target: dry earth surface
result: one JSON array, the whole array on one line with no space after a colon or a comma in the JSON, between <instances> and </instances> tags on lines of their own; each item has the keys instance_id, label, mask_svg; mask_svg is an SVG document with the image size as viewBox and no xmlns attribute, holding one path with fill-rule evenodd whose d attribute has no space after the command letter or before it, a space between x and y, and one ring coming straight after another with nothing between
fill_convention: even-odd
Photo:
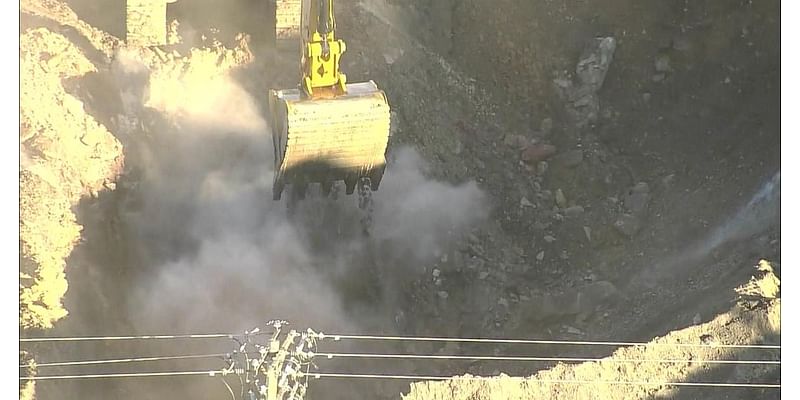
<instances>
[{"instance_id":1,"label":"dry earth surface","mask_svg":"<svg viewBox=\"0 0 800 400\"><path fill-rule=\"evenodd\" d=\"M262 24L263 4L242 0L221 8L206 0L171 3L168 16L180 20L181 43L149 49L125 49L120 2L27 0L21 2L20 334L77 335L244 330L276 316L321 330L419 335L703 343L780 343L780 298L766 283L778 282L780 256L779 1L664 1L651 5L632 0L570 1L361 0L337 3L338 26L349 47L342 64L351 82L373 79L386 92L393 109L391 164L376 200L373 237L358 236L358 216L351 198L311 198L294 217L270 200L271 160L265 103L267 89L295 86L297 54L269 46L269 24ZM679 388L662 385L585 387L533 384L534 379L779 382L780 368L741 366L708 369L705 364L619 364L614 358L738 359L754 355L711 348L607 347L435 345L343 346L354 351L600 357L608 360L582 364L474 362L319 363L322 370L430 375L532 376L527 380L454 381L439 383L313 381L309 398L379 398L486 399L543 397L588 398L779 398L779 389ZM127 381L44 382L35 388L39 398L227 397L224 386L186 378L141 385ZM220 344L101 344L68 347L49 345L24 346L35 360L112 358L127 355L228 351ZM762 284L753 299L734 292L754 276ZM771 261L776 271L752 270L761 258ZM207 366L175 362L171 367L197 369ZM32 386L21 387L20 396L32 396Z\"/></svg>"}]
</instances>

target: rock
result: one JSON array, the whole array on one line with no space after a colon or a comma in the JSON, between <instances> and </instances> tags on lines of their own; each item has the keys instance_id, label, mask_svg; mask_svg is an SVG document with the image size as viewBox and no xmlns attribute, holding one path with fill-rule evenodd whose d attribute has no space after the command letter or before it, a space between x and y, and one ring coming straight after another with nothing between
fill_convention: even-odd
<instances>
[{"instance_id":1,"label":"rock","mask_svg":"<svg viewBox=\"0 0 800 400\"><path fill-rule=\"evenodd\" d=\"M529 145L530 141L522 135L516 134L509 134L504 137L503 141L505 145L516 149L520 149L524 148Z\"/></svg>"},{"instance_id":2,"label":"rock","mask_svg":"<svg viewBox=\"0 0 800 400\"><path fill-rule=\"evenodd\" d=\"M697 325L701 323L702 319L700 314L698 313L693 317L692 322L693 325Z\"/></svg>"},{"instance_id":3,"label":"rock","mask_svg":"<svg viewBox=\"0 0 800 400\"><path fill-rule=\"evenodd\" d=\"M480 280L484 280L489 276L489 272L487 271L483 271L479 273L478 278Z\"/></svg>"},{"instance_id":4,"label":"rock","mask_svg":"<svg viewBox=\"0 0 800 400\"><path fill-rule=\"evenodd\" d=\"M585 209L581 206L577 205L578 206L567 207L564 211L565 216L570 217L576 217L584 213Z\"/></svg>"},{"instance_id":5,"label":"rock","mask_svg":"<svg viewBox=\"0 0 800 400\"><path fill-rule=\"evenodd\" d=\"M490 271L490 275L494 278L501 282L506 282L508 279L508 275L500 270L495 269ZM501 268L502 270L502 265Z\"/></svg>"},{"instance_id":6,"label":"rock","mask_svg":"<svg viewBox=\"0 0 800 400\"><path fill-rule=\"evenodd\" d=\"M526 146L521 153L521 158L525 163L536 165L538 162L543 161L549 158L555 154L557 150L555 146L547 144L537 143Z\"/></svg>"},{"instance_id":7,"label":"rock","mask_svg":"<svg viewBox=\"0 0 800 400\"><path fill-rule=\"evenodd\" d=\"M584 232L588 242L591 242L592 240L592 231L590 227L586 226L584 226L583 229Z\"/></svg>"},{"instance_id":8,"label":"rock","mask_svg":"<svg viewBox=\"0 0 800 400\"><path fill-rule=\"evenodd\" d=\"M647 103L649 102L651 98L651 94L648 92L644 93L643 92L642 98L645 103Z\"/></svg>"},{"instance_id":9,"label":"rock","mask_svg":"<svg viewBox=\"0 0 800 400\"><path fill-rule=\"evenodd\" d=\"M452 152L456 155L460 155L462 152L463 154L464 147L463 143L459 140L456 139L454 145L452 149Z\"/></svg>"},{"instance_id":10,"label":"rock","mask_svg":"<svg viewBox=\"0 0 800 400\"><path fill-rule=\"evenodd\" d=\"M600 110L600 103L599 98L596 93L590 93L580 97L568 104L566 112L577 128L583 128L597 121Z\"/></svg>"},{"instance_id":11,"label":"rock","mask_svg":"<svg viewBox=\"0 0 800 400\"><path fill-rule=\"evenodd\" d=\"M691 50L691 43L689 39L685 36L678 36L672 39L672 48L679 51L683 52Z\"/></svg>"},{"instance_id":12,"label":"rock","mask_svg":"<svg viewBox=\"0 0 800 400\"><path fill-rule=\"evenodd\" d=\"M497 304L504 307L508 307L509 305L509 303L507 299L501 297L497 302Z\"/></svg>"},{"instance_id":13,"label":"rock","mask_svg":"<svg viewBox=\"0 0 800 400\"><path fill-rule=\"evenodd\" d=\"M666 189L671 189L674 184L676 178L676 174L671 174L662 178L661 182L665 190Z\"/></svg>"},{"instance_id":14,"label":"rock","mask_svg":"<svg viewBox=\"0 0 800 400\"><path fill-rule=\"evenodd\" d=\"M547 171L549 166L547 162L545 161L540 161L537 165L536 169L536 173L539 175L544 175Z\"/></svg>"},{"instance_id":15,"label":"rock","mask_svg":"<svg viewBox=\"0 0 800 400\"><path fill-rule=\"evenodd\" d=\"M542 261L544 259L545 253L544 251L540 251L536 256L537 261Z\"/></svg>"},{"instance_id":16,"label":"rock","mask_svg":"<svg viewBox=\"0 0 800 400\"><path fill-rule=\"evenodd\" d=\"M398 125L399 118L398 114L394 111L390 111L390 135L393 136L398 135L399 127L399 123Z\"/></svg>"},{"instance_id":17,"label":"rock","mask_svg":"<svg viewBox=\"0 0 800 400\"><path fill-rule=\"evenodd\" d=\"M631 189L632 191L640 193L647 193L650 191L649 186L646 182L639 182Z\"/></svg>"},{"instance_id":18,"label":"rock","mask_svg":"<svg viewBox=\"0 0 800 400\"><path fill-rule=\"evenodd\" d=\"M571 168L575 167L581 164L583 160L583 151L580 149L573 149L560 154L555 157L554 158L553 162L560 166Z\"/></svg>"},{"instance_id":19,"label":"rock","mask_svg":"<svg viewBox=\"0 0 800 400\"><path fill-rule=\"evenodd\" d=\"M701 342L704 344L709 345L713 345L718 344L718 342L714 337L713 335L709 334L704 334L699 337Z\"/></svg>"},{"instance_id":20,"label":"rock","mask_svg":"<svg viewBox=\"0 0 800 400\"><path fill-rule=\"evenodd\" d=\"M449 297L449 293L445 291L441 291L437 292L438 297L442 299L447 299Z\"/></svg>"},{"instance_id":21,"label":"rock","mask_svg":"<svg viewBox=\"0 0 800 400\"><path fill-rule=\"evenodd\" d=\"M567 333L575 335L584 335L583 331L580 330L580 329L570 326L566 326L566 329Z\"/></svg>"},{"instance_id":22,"label":"rock","mask_svg":"<svg viewBox=\"0 0 800 400\"><path fill-rule=\"evenodd\" d=\"M552 242L556 241L556 238L554 236L550 235L545 235L543 238L544 241L548 243L552 243Z\"/></svg>"},{"instance_id":23,"label":"rock","mask_svg":"<svg viewBox=\"0 0 800 400\"><path fill-rule=\"evenodd\" d=\"M559 258L561 258L563 260L568 260L569 258L568 252L566 250L562 250L560 254L559 253Z\"/></svg>"},{"instance_id":24,"label":"rock","mask_svg":"<svg viewBox=\"0 0 800 400\"><path fill-rule=\"evenodd\" d=\"M656 71L660 73L666 73L672 71L670 64L670 59L668 55L662 54L657 57L654 63Z\"/></svg>"},{"instance_id":25,"label":"rock","mask_svg":"<svg viewBox=\"0 0 800 400\"><path fill-rule=\"evenodd\" d=\"M469 250L473 256L482 256L484 253L484 247L479 244L473 244L469 245Z\"/></svg>"},{"instance_id":26,"label":"rock","mask_svg":"<svg viewBox=\"0 0 800 400\"><path fill-rule=\"evenodd\" d=\"M623 214L617 219L613 225L615 229L626 236L631 237L635 235L640 230L641 226L640 222L638 218L630 214Z\"/></svg>"},{"instance_id":27,"label":"rock","mask_svg":"<svg viewBox=\"0 0 800 400\"><path fill-rule=\"evenodd\" d=\"M536 206L525 197L522 197L520 201L520 207L522 208L529 207L533 208Z\"/></svg>"},{"instance_id":28,"label":"rock","mask_svg":"<svg viewBox=\"0 0 800 400\"><path fill-rule=\"evenodd\" d=\"M562 209L567 207L567 200L562 190L561 189L557 189L555 195L555 201L557 206Z\"/></svg>"},{"instance_id":29,"label":"rock","mask_svg":"<svg viewBox=\"0 0 800 400\"><path fill-rule=\"evenodd\" d=\"M666 76L662 73L657 73L659 74L654 74L652 77L652 81L655 82L660 82L664 80Z\"/></svg>"},{"instance_id":30,"label":"rock","mask_svg":"<svg viewBox=\"0 0 800 400\"><path fill-rule=\"evenodd\" d=\"M385 51L383 55L385 62L389 65L394 64L399 58L403 56L404 52L403 48L390 48Z\"/></svg>"},{"instance_id":31,"label":"rock","mask_svg":"<svg viewBox=\"0 0 800 400\"><path fill-rule=\"evenodd\" d=\"M553 129L553 120L550 118L545 118L541 121L540 126L540 131L543 137L544 136L549 136Z\"/></svg>"},{"instance_id":32,"label":"rock","mask_svg":"<svg viewBox=\"0 0 800 400\"><path fill-rule=\"evenodd\" d=\"M649 185L644 182L638 183L623 196L623 203L629 212L635 215L641 216L645 213L650 199L649 190Z\"/></svg>"},{"instance_id":33,"label":"rock","mask_svg":"<svg viewBox=\"0 0 800 400\"><path fill-rule=\"evenodd\" d=\"M616 47L616 40L612 37L596 38L585 48L576 67L577 77L580 83L595 92L601 88L613 58Z\"/></svg>"},{"instance_id":34,"label":"rock","mask_svg":"<svg viewBox=\"0 0 800 400\"><path fill-rule=\"evenodd\" d=\"M437 268L434 268L432 272L433 277L437 278L441 275L441 271Z\"/></svg>"}]
</instances>

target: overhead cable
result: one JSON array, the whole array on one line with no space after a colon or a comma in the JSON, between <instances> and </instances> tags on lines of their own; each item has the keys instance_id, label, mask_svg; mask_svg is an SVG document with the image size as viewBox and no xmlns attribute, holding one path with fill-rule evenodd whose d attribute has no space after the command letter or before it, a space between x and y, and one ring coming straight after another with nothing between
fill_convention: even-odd
<instances>
[{"instance_id":1,"label":"overhead cable","mask_svg":"<svg viewBox=\"0 0 800 400\"><path fill-rule=\"evenodd\" d=\"M379 354L357 353L315 353L315 356L330 358L360 358L383 359L426 359L449 360L497 361L536 361L559 362L594 362L635 363L645 362L658 363L687 363L710 364L765 364L780 365L782 361L776 360L710 360L688 359L639 359L591 358L569 357L537 357L515 356L484 356L462 355L429 355L407 354Z\"/></svg>"},{"instance_id":2,"label":"overhead cable","mask_svg":"<svg viewBox=\"0 0 800 400\"><path fill-rule=\"evenodd\" d=\"M124 373L95 374L73 375L50 375L23 377L18 378L22 381L56 380L79 379L119 378L159 377L190 376L203 376L214 377L228 374L229 372L225 370L214 370L210 371L181 371L159 372Z\"/></svg>"},{"instance_id":3,"label":"overhead cable","mask_svg":"<svg viewBox=\"0 0 800 400\"><path fill-rule=\"evenodd\" d=\"M116 340L135 340L158 339L200 339L223 338L233 338L241 335L231 334L189 334L185 335L153 335L131 336L104 336L82 337L49 337L27 338L20 338L20 342L56 342L79 341L93 341Z\"/></svg>"},{"instance_id":4,"label":"overhead cable","mask_svg":"<svg viewBox=\"0 0 800 400\"><path fill-rule=\"evenodd\" d=\"M96 360L72 361L67 361L43 363L35 363L36 368L43 367L68 366L96 365L122 363L143 362L169 360L200 359L215 358L227 356L227 353L221 353L217 354L189 355L173 356L151 357L128 358ZM20 365L20 368L28 367L28 365Z\"/></svg>"},{"instance_id":5,"label":"overhead cable","mask_svg":"<svg viewBox=\"0 0 800 400\"><path fill-rule=\"evenodd\" d=\"M319 339L331 339L335 341L344 340L374 340L397 341L417 341L450 342L491 343L514 344L536 344L569 345L610 346L642 346L653 347L657 346L680 347L734 348L761 349L780 349L781 345L763 344L756 345L704 343L669 343L635 342L591 341L552 340L520 339L478 338L459 338L437 337L362 335L352 335L330 334L318 333Z\"/></svg>"}]
</instances>

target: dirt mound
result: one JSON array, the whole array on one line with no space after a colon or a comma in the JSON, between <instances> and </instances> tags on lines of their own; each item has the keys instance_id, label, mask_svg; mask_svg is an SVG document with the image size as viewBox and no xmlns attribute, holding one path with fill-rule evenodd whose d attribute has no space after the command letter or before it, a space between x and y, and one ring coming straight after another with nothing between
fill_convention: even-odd
<instances>
[{"instance_id":1,"label":"dirt mound","mask_svg":"<svg viewBox=\"0 0 800 400\"><path fill-rule=\"evenodd\" d=\"M447 399L516 399L549 398L613 399L673 398L681 392L672 387L658 382L683 382L716 381L759 382L759 378L780 371L779 365L767 364L716 367L698 360L737 360L741 359L780 360L780 350L747 349L712 346L717 343L744 345L760 344L766 342L773 343L780 334L780 298L776 297L781 283L767 262L763 261L759 267L759 275L736 291L745 296L729 312L719 315L710 322L675 331L651 341L648 345L622 348L600 361L571 365L561 363L551 369L540 372L529 378L514 378L503 376L487 380L473 381L459 379L443 382L423 382L412 384L411 392L404 399L442 400ZM750 389L752 398L763 397L768 389ZM626 385L602 383L602 382L649 382L645 385ZM686 360L677 362L650 362L645 360ZM597 382L593 384L561 383L565 381ZM669 346L675 344L696 346ZM752 303L757 298L758 304Z\"/></svg>"},{"instance_id":2,"label":"dirt mound","mask_svg":"<svg viewBox=\"0 0 800 400\"><path fill-rule=\"evenodd\" d=\"M75 31L89 41L94 48L100 51L108 57L111 57L115 50L123 44L122 40L100 30L81 20L77 15L65 2L56 0L24 0L20 2L20 8L21 12L34 16L41 17L52 21L63 27L67 31Z\"/></svg>"},{"instance_id":3,"label":"dirt mound","mask_svg":"<svg viewBox=\"0 0 800 400\"><path fill-rule=\"evenodd\" d=\"M84 195L94 196L114 180L122 165L122 146L107 129L87 113L81 100L66 91L65 82L97 70L96 68L72 42L62 35L43 28L39 28L23 33L20 38L20 59L21 75L27 78L21 81L21 104L20 145L21 158L20 183L20 254L21 263L20 280L20 325L24 328L47 328L67 314L60 301L67 289L67 282L64 274L65 260L80 237L80 228L71 209Z\"/></svg>"}]
</instances>

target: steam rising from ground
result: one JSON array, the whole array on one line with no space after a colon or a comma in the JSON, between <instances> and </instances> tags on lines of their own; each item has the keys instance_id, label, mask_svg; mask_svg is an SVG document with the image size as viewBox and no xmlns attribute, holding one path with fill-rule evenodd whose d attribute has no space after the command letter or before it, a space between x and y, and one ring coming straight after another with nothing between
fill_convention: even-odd
<instances>
[{"instance_id":1,"label":"steam rising from ground","mask_svg":"<svg viewBox=\"0 0 800 400\"><path fill-rule=\"evenodd\" d=\"M161 87L163 80L151 73L149 88L130 87L129 93L140 93L140 105L156 108L160 113L136 145L137 163L141 168L140 182L122 216L143 273L129 300L130 321L143 331L203 331L214 329L233 331L251 328L275 317L291 320L295 326L323 329L357 329L366 325L382 325L392 319L399 287L426 263L439 256L457 236L487 216L486 201L474 182L457 186L425 179L421 159L412 149L398 149L379 190L375 195L374 230L370 238L361 237L355 197L342 194L326 199L313 196L289 216L285 203L271 201L272 165L271 137L255 100L223 73L210 79L172 81ZM124 87L131 84L126 71L141 71L136 68L119 68Z\"/></svg>"},{"instance_id":2,"label":"steam rising from ground","mask_svg":"<svg viewBox=\"0 0 800 400\"><path fill-rule=\"evenodd\" d=\"M644 271L645 281L654 284L661 276L682 268L690 268L717 249L727 244L746 239L752 236L760 234L780 224L781 172L777 171L770 179L766 180L752 198L736 212L733 216L717 227L707 236L688 249Z\"/></svg>"}]
</instances>

